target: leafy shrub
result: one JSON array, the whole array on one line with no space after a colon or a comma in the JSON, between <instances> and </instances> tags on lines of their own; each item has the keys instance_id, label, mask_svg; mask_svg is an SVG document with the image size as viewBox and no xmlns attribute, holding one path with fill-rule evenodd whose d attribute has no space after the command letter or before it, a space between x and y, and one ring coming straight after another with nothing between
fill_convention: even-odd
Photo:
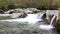
<instances>
[{"instance_id":1,"label":"leafy shrub","mask_svg":"<svg viewBox=\"0 0 60 34\"><path fill-rule=\"evenodd\" d=\"M15 5L11 3L11 4L8 5L8 9L15 9Z\"/></svg>"},{"instance_id":2,"label":"leafy shrub","mask_svg":"<svg viewBox=\"0 0 60 34\"><path fill-rule=\"evenodd\" d=\"M24 4L20 3L19 4L15 4L16 8L23 8L24 6Z\"/></svg>"}]
</instances>

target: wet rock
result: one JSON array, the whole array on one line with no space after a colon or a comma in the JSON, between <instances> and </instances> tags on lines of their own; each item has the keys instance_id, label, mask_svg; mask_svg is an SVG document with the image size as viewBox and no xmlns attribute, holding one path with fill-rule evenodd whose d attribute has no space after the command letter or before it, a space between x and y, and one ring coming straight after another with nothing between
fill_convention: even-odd
<instances>
[{"instance_id":1,"label":"wet rock","mask_svg":"<svg viewBox=\"0 0 60 34\"><path fill-rule=\"evenodd\" d=\"M30 14L35 13L39 13L41 11L35 8L26 8L28 9L24 9L25 13Z\"/></svg>"},{"instance_id":2,"label":"wet rock","mask_svg":"<svg viewBox=\"0 0 60 34\"><path fill-rule=\"evenodd\" d=\"M23 13L24 11L25 10L21 9L17 8L19 9L14 9L6 11L5 13L9 14L16 13Z\"/></svg>"}]
</instances>

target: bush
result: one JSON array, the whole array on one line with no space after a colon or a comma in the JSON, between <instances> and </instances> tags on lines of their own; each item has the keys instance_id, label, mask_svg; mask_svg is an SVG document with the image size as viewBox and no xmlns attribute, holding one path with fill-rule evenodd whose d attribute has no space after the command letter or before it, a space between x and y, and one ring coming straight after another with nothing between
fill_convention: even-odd
<instances>
[{"instance_id":1,"label":"bush","mask_svg":"<svg viewBox=\"0 0 60 34\"><path fill-rule=\"evenodd\" d=\"M8 5L8 9L15 9L16 6L15 5L11 3L11 4Z\"/></svg>"},{"instance_id":2,"label":"bush","mask_svg":"<svg viewBox=\"0 0 60 34\"><path fill-rule=\"evenodd\" d=\"M43 10L47 10L48 9L44 6L39 6L41 7L37 7L37 9Z\"/></svg>"},{"instance_id":3,"label":"bush","mask_svg":"<svg viewBox=\"0 0 60 34\"><path fill-rule=\"evenodd\" d=\"M24 4L20 3L19 4L15 4L16 8L24 8Z\"/></svg>"}]
</instances>

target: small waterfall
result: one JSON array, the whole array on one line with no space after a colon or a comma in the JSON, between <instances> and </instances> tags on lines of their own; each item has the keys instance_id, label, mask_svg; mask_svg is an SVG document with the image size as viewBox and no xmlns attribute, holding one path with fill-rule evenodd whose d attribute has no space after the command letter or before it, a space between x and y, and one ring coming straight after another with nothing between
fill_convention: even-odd
<instances>
[{"instance_id":1,"label":"small waterfall","mask_svg":"<svg viewBox=\"0 0 60 34\"><path fill-rule=\"evenodd\" d=\"M40 27L38 28L45 30L50 30L54 28L53 25L54 22L55 24L56 18L55 14L52 18L52 21L51 19L50 25L40 25Z\"/></svg>"},{"instance_id":2,"label":"small waterfall","mask_svg":"<svg viewBox=\"0 0 60 34\"><path fill-rule=\"evenodd\" d=\"M54 21L56 22L56 16L54 15L51 20L50 25L53 25Z\"/></svg>"},{"instance_id":3,"label":"small waterfall","mask_svg":"<svg viewBox=\"0 0 60 34\"><path fill-rule=\"evenodd\" d=\"M39 19L42 19L46 17L46 13L40 13L38 16Z\"/></svg>"},{"instance_id":4,"label":"small waterfall","mask_svg":"<svg viewBox=\"0 0 60 34\"><path fill-rule=\"evenodd\" d=\"M19 22L17 23L24 22L28 22L28 24L35 24L39 21L42 21L43 17L44 19L44 14L46 13L42 13L38 14L27 14L27 17L23 18L16 19L12 19L4 20L0 20L1 21L8 22L6 21L11 22Z\"/></svg>"},{"instance_id":5,"label":"small waterfall","mask_svg":"<svg viewBox=\"0 0 60 34\"><path fill-rule=\"evenodd\" d=\"M20 22L18 23L22 22L20 23L25 22L23 23L28 22L29 22L30 26L31 24L35 24L43 18L44 16L44 14L40 14L39 17L41 18L38 18L38 14L27 14L29 15L25 18L14 19L4 20L0 20L1 21L5 23L6 22L8 21L9 22L13 22L11 23L17 22L15 23ZM53 17L50 24L52 25L40 25L39 28L41 28L43 30L52 30L50 29L54 28L52 24L55 19L56 16L53 16ZM50 32L46 31L48 32L41 32L44 34L48 34L46 33L51 34L53 33L49 31ZM29 28L29 30L32 29L33 30L35 28L31 29L33 28ZM22 30L18 29L17 32L18 30L18 32ZM29 26L25 28L27 30ZM40 34L41 30L40 29L39 34ZM32 32L31 30L31 32L29 31L26 32L30 32L30 33L29 34ZM14 31L16 28L13 28ZM36 27L35 25L33 26ZM25 32L23 33L25 34ZM20 24L19 25L20 27ZM6 27L6 29L7 29L7 28ZM39 30L39 29L38 28L38 30ZM54 31L54 33L55 33L55 32ZM5 21L5 22L4 22L4 21Z\"/></svg>"},{"instance_id":6,"label":"small waterfall","mask_svg":"<svg viewBox=\"0 0 60 34\"><path fill-rule=\"evenodd\" d=\"M0 20L0 21L4 21L13 22L28 22L30 24L34 24L40 20L41 19L36 19L38 18L38 14L27 14L28 16L24 18L14 19L4 20Z\"/></svg>"}]
</instances>

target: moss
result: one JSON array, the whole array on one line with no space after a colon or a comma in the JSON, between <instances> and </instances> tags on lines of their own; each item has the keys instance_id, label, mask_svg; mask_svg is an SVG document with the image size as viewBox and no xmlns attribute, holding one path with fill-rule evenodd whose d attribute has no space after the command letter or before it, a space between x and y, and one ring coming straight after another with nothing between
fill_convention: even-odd
<instances>
[{"instance_id":1,"label":"moss","mask_svg":"<svg viewBox=\"0 0 60 34\"><path fill-rule=\"evenodd\" d=\"M8 16L0 16L0 20L6 19L10 19L10 17Z\"/></svg>"},{"instance_id":2,"label":"moss","mask_svg":"<svg viewBox=\"0 0 60 34\"><path fill-rule=\"evenodd\" d=\"M37 11L33 11L33 13L40 13L40 11L38 9Z\"/></svg>"}]
</instances>

